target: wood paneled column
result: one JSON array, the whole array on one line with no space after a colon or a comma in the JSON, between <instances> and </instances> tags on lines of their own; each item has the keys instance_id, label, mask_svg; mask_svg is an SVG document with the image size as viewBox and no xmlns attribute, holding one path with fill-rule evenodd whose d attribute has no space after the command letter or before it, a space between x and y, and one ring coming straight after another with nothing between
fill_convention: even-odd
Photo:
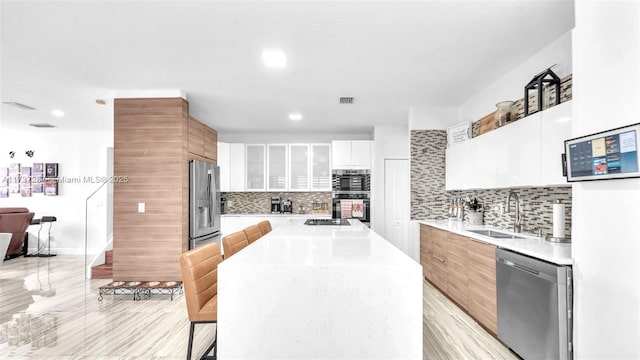
<instances>
[{"instance_id":1,"label":"wood paneled column","mask_svg":"<svg viewBox=\"0 0 640 360\"><path fill-rule=\"evenodd\" d=\"M113 281L181 281L179 257L188 247L188 102L181 98L154 98L150 99L114 99L114 180L114 230ZM138 203L145 203L145 213L138 213Z\"/></svg>"}]
</instances>

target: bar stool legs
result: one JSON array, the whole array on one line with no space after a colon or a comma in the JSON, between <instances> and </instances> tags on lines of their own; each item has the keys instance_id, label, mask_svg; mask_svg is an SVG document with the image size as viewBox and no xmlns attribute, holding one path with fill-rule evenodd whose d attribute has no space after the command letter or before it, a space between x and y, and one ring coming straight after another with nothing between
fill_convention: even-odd
<instances>
[{"instance_id":1,"label":"bar stool legs","mask_svg":"<svg viewBox=\"0 0 640 360\"><path fill-rule=\"evenodd\" d=\"M216 329L215 337L213 343L209 346L200 359L210 359L214 360L217 359L217 324ZM191 360L192 352L192 348L195 326L195 324L214 323L217 322L211 322L205 321L207 322L190 322L190 326L189 339L188 345L187 360ZM206 356L213 350L214 352L213 356Z\"/></svg>"}]
</instances>

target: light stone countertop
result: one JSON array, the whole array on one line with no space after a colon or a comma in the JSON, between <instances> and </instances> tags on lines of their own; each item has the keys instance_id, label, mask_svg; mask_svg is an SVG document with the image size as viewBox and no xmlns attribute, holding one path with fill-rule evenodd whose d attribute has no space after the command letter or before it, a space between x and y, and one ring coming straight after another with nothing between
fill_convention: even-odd
<instances>
[{"instance_id":1,"label":"light stone countertop","mask_svg":"<svg viewBox=\"0 0 640 360\"><path fill-rule=\"evenodd\" d=\"M357 220L352 220L352 226L303 226L304 219L297 219L272 231L218 265L218 340L221 345L218 354L219 358L299 359L303 358L334 359L422 359L423 340L422 327L422 270L419 264Z\"/></svg>"},{"instance_id":2,"label":"light stone countertop","mask_svg":"<svg viewBox=\"0 0 640 360\"><path fill-rule=\"evenodd\" d=\"M325 214L320 214L304 213L306 214L293 213L289 214L279 213L273 214L275 213L252 214L239 214L228 213L224 214L221 214L221 217L265 217L269 216L280 217L320 217L331 217L331 213Z\"/></svg>"},{"instance_id":3,"label":"light stone countertop","mask_svg":"<svg viewBox=\"0 0 640 360\"><path fill-rule=\"evenodd\" d=\"M495 245L501 248L510 250L560 265L572 265L573 261L571 254L571 243L556 243L548 241L531 234L521 233L517 233L484 225L470 225L458 221L440 220L425 220L417 222L481 241ZM522 239L506 239L494 238L474 233L467 230L479 230L481 229L492 230L517 236L524 238Z\"/></svg>"}]
</instances>

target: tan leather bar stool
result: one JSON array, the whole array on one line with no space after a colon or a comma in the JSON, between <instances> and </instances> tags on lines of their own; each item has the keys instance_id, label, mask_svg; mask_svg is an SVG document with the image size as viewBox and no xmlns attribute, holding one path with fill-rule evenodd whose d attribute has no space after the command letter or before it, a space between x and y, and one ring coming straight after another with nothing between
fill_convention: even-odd
<instances>
[{"instance_id":1,"label":"tan leather bar stool","mask_svg":"<svg viewBox=\"0 0 640 360\"><path fill-rule=\"evenodd\" d=\"M249 243L250 244L257 240L258 239L262 236L262 234L258 226L256 225L251 225L243 230L246 235L247 239Z\"/></svg>"},{"instance_id":2,"label":"tan leather bar stool","mask_svg":"<svg viewBox=\"0 0 640 360\"><path fill-rule=\"evenodd\" d=\"M272 231L272 227L270 221L266 220L262 221L257 224L259 228L262 235L263 236Z\"/></svg>"},{"instance_id":3,"label":"tan leather bar stool","mask_svg":"<svg viewBox=\"0 0 640 360\"><path fill-rule=\"evenodd\" d=\"M222 238L222 243L223 245L225 260L245 247L249 244L246 234L242 230L237 232L233 233Z\"/></svg>"},{"instance_id":4,"label":"tan leather bar stool","mask_svg":"<svg viewBox=\"0 0 640 360\"><path fill-rule=\"evenodd\" d=\"M191 359L194 330L195 324L206 323L217 323L217 266L222 260L219 244L214 242L196 248L182 254L180 260L183 282L184 291L190 325L190 329L187 356L187 360ZM215 359L217 352L217 327L216 332L215 339L200 359ZM213 357L205 356L215 347Z\"/></svg>"}]
</instances>

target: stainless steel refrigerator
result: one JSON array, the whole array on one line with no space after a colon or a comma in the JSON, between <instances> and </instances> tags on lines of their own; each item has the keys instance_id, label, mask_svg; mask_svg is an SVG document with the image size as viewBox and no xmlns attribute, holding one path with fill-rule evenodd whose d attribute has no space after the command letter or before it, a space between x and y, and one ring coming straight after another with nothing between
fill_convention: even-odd
<instances>
[{"instance_id":1,"label":"stainless steel refrigerator","mask_svg":"<svg viewBox=\"0 0 640 360\"><path fill-rule=\"evenodd\" d=\"M190 198L190 207L189 248L191 249L215 241L221 246L220 217L220 187L219 182L220 176L219 167L215 165L201 161L195 160L190 160L190 184L189 188Z\"/></svg>"}]
</instances>

